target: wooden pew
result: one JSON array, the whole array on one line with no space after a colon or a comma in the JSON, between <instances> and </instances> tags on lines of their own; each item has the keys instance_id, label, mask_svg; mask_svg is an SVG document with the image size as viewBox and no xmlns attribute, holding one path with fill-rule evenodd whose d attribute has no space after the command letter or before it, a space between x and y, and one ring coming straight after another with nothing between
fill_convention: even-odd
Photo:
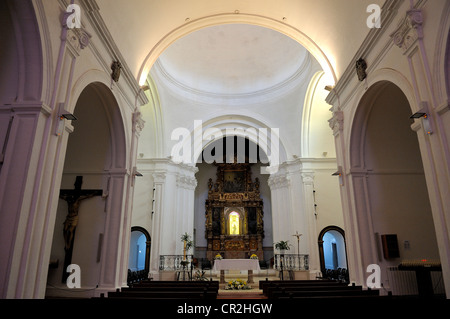
<instances>
[{"instance_id":1,"label":"wooden pew","mask_svg":"<svg viewBox=\"0 0 450 319\"><path fill-rule=\"evenodd\" d=\"M379 291L370 289L364 290L356 290L348 289L340 290L336 289L337 290L310 290L284 291L274 291L272 294L272 299L293 299L316 298L359 298L363 297L365 298L369 297L371 298L375 297L379 297Z\"/></svg>"},{"instance_id":2,"label":"wooden pew","mask_svg":"<svg viewBox=\"0 0 450 319\"><path fill-rule=\"evenodd\" d=\"M265 280L267 281L259 281L259 287L263 292L263 294L266 294L269 287L289 287L304 286L325 287L346 287L349 285L346 283L336 281L316 280L294 280L280 281L276 280L272 281Z\"/></svg>"},{"instance_id":3,"label":"wooden pew","mask_svg":"<svg viewBox=\"0 0 450 319\"><path fill-rule=\"evenodd\" d=\"M162 300L171 299L217 299L217 294L213 292L197 291L160 291L156 292L142 291L129 291L127 292L118 291L114 292L108 292L108 298L115 299L164 299Z\"/></svg>"},{"instance_id":4,"label":"wooden pew","mask_svg":"<svg viewBox=\"0 0 450 319\"><path fill-rule=\"evenodd\" d=\"M216 299L218 294L219 285L218 281L144 281L119 289L114 292L109 292L107 297L115 299L119 298L128 299Z\"/></svg>"},{"instance_id":5,"label":"wooden pew","mask_svg":"<svg viewBox=\"0 0 450 319\"><path fill-rule=\"evenodd\" d=\"M162 286L171 287L178 287L182 286L189 287L199 287L197 286L206 287L219 287L219 281L143 281L138 283L137 283L130 286L131 287L164 287Z\"/></svg>"},{"instance_id":6,"label":"wooden pew","mask_svg":"<svg viewBox=\"0 0 450 319\"><path fill-rule=\"evenodd\" d=\"M183 286L163 286L159 287L156 286L152 287L125 287L121 288L121 291L124 292L136 291L137 292L156 292L177 291L181 291L179 292L186 291L209 292L213 292L218 293L219 287L199 286L187 286L189 287Z\"/></svg>"},{"instance_id":7,"label":"wooden pew","mask_svg":"<svg viewBox=\"0 0 450 319\"><path fill-rule=\"evenodd\" d=\"M270 286L266 288L266 292L265 294L268 298L272 298L274 293L284 293L288 294L289 292L304 291L349 291L358 292L363 290L361 286L342 286L336 285L324 286L320 285L314 286L295 286L287 285L282 287L274 286Z\"/></svg>"}]
</instances>

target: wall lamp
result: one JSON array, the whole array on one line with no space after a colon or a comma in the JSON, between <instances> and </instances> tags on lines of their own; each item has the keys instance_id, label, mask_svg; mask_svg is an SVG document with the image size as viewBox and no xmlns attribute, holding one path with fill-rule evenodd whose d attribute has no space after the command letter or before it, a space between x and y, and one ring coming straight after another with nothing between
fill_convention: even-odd
<instances>
[{"instance_id":1,"label":"wall lamp","mask_svg":"<svg viewBox=\"0 0 450 319\"><path fill-rule=\"evenodd\" d=\"M338 169L339 170L335 172L331 175L334 176L339 176L339 180L341 187L343 184L342 168L342 167L339 166Z\"/></svg>"},{"instance_id":2,"label":"wall lamp","mask_svg":"<svg viewBox=\"0 0 450 319\"><path fill-rule=\"evenodd\" d=\"M412 119L416 119L423 118L421 117L427 118L427 114L423 112L417 112L413 114L409 117Z\"/></svg>"},{"instance_id":3,"label":"wall lamp","mask_svg":"<svg viewBox=\"0 0 450 319\"><path fill-rule=\"evenodd\" d=\"M58 108L58 116L59 120L56 124L55 131L55 135L60 136L61 136L64 129L64 120L77 120L77 119L73 114L69 112L64 109L64 103L59 103Z\"/></svg>"},{"instance_id":4,"label":"wall lamp","mask_svg":"<svg viewBox=\"0 0 450 319\"><path fill-rule=\"evenodd\" d=\"M65 114L60 114L60 119L63 120L61 119L72 120L77 120L77 119L73 114L69 113L63 113Z\"/></svg>"},{"instance_id":5,"label":"wall lamp","mask_svg":"<svg viewBox=\"0 0 450 319\"><path fill-rule=\"evenodd\" d=\"M429 117L426 111L427 109L427 104L426 102L422 102L422 108L417 112L416 112L410 116L410 119L422 119L422 124L425 131L428 135L431 135L433 133L430 121L429 122Z\"/></svg>"},{"instance_id":6,"label":"wall lamp","mask_svg":"<svg viewBox=\"0 0 450 319\"><path fill-rule=\"evenodd\" d=\"M138 177L142 177L143 175L142 173L138 172L136 167L134 167L133 170L133 175Z\"/></svg>"}]
</instances>

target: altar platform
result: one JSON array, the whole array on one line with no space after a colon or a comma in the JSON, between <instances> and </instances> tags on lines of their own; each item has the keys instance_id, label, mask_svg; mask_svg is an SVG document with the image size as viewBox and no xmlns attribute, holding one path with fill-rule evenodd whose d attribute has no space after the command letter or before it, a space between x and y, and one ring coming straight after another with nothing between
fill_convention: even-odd
<instances>
[{"instance_id":1,"label":"altar platform","mask_svg":"<svg viewBox=\"0 0 450 319\"><path fill-rule=\"evenodd\" d=\"M213 269L215 271L220 271L220 283L225 283L225 270L247 271L248 278L247 283L254 283L253 272L254 270L257 271L261 270L258 259L215 259Z\"/></svg>"}]
</instances>

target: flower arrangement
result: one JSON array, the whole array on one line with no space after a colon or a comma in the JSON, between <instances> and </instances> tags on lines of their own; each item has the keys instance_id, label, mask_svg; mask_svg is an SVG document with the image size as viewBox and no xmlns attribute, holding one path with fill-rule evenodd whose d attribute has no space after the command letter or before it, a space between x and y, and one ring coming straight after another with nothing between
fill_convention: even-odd
<instances>
[{"instance_id":1,"label":"flower arrangement","mask_svg":"<svg viewBox=\"0 0 450 319\"><path fill-rule=\"evenodd\" d=\"M219 254L218 254L213 258L216 260L220 260L224 258Z\"/></svg>"},{"instance_id":2,"label":"flower arrangement","mask_svg":"<svg viewBox=\"0 0 450 319\"><path fill-rule=\"evenodd\" d=\"M256 254L252 254L250 257L250 259L256 259L257 261L258 257Z\"/></svg>"},{"instance_id":3,"label":"flower arrangement","mask_svg":"<svg viewBox=\"0 0 450 319\"><path fill-rule=\"evenodd\" d=\"M249 287L246 281L241 279L236 279L228 282L228 285L224 288L227 290L246 290L251 289L250 285Z\"/></svg>"}]
</instances>

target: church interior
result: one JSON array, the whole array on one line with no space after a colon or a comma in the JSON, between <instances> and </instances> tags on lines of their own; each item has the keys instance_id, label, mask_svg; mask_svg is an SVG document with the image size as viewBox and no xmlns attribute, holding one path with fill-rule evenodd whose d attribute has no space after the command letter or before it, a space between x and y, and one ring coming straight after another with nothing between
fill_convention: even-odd
<instances>
[{"instance_id":1,"label":"church interior","mask_svg":"<svg viewBox=\"0 0 450 319\"><path fill-rule=\"evenodd\" d=\"M1 27L0 72L0 299L99 299L103 298L194 299L260 298L264 299L343 298L450 299L450 0L302 0L294 1L182 0L6 0L0 2Z\"/></svg>"}]
</instances>

